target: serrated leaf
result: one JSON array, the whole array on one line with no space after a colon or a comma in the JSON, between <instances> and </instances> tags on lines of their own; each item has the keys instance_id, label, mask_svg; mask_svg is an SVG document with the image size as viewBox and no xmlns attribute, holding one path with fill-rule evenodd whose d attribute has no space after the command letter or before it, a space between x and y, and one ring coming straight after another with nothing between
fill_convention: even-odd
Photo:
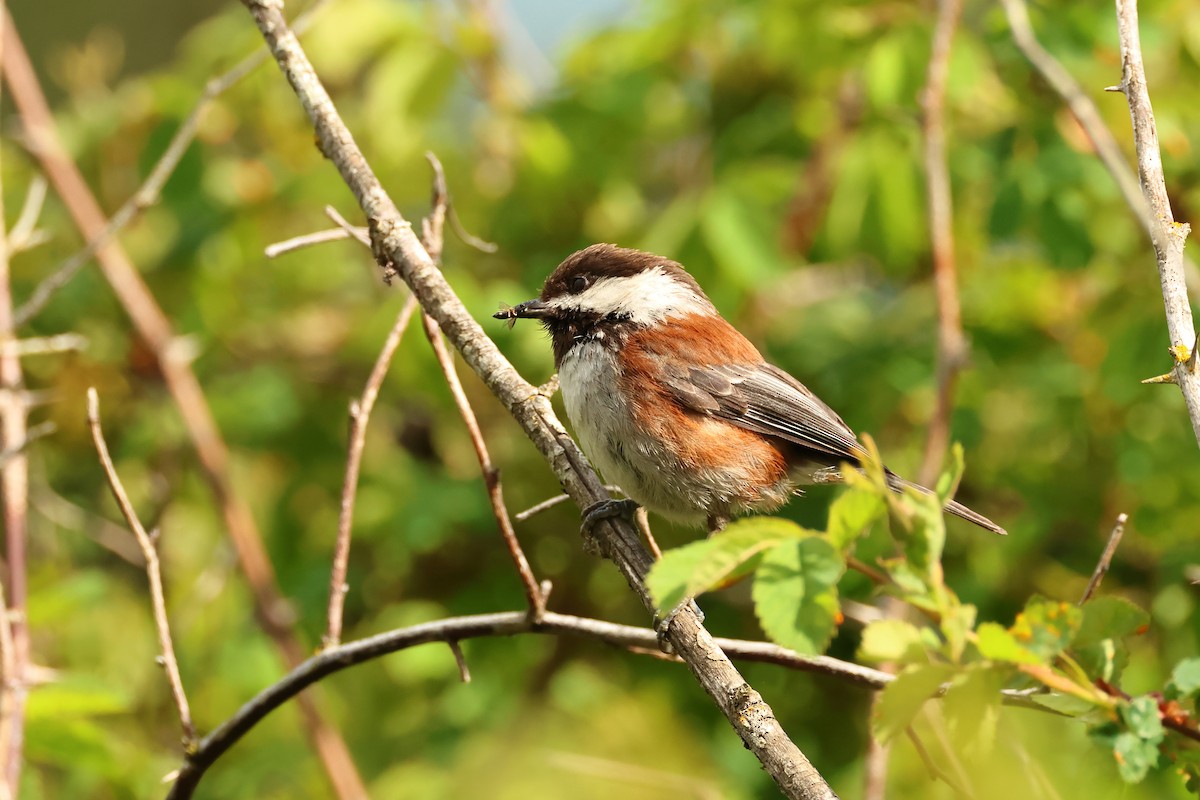
<instances>
[{"instance_id":1,"label":"serrated leaf","mask_svg":"<svg viewBox=\"0 0 1200 800\"><path fill-rule=\"evenodd\" d=\"M1126 599L1112 596L1101 596L1093 599L1084 605L1082 620L1074 640L1074 645L1082 647L1098 643L1105 639L1126 637L1149 624L1149 616L1145 611Z\"/></svg>"},{"instance_id":2,"label":"serrated leaf","mask_svg":"<svg viewBox=\"0 0 1200 800\"><path fill-rule=\"evenodd\" d=\"M1178 663L1173 670L1171 679L1168 685L1168 689L1172 694L1173 699L1182 699L1193 695L1200 691L1200 658L1192 657Z\"/></svg>"},{"instance_id":3,"label":"serrated leaf","mask_svg":"<svg viewBox=\"0 0 1200 800\"><path fill-rule=\"evenodd\" d=\"M857 539L868 531L873 524L885 514L886 506L881 497L870 487L853 487L842 493L832 504L829 511L828 536L830 540L837 549L844 551Z\"/></svg>"},{"instance_id":4,"label":"serrated leaf","mask_svg":"<svg viewBox=\"0 0 1200 800\"><path fill-rule=\"evenodd\" d=\"M1074 638L1082 622L1082 611L1073 604L1036 598L1030 601L1018 616L1010 630L1017 642L1045 660L1052 658L1062 652Z\"/></svg>"},{"instance_id":5,"label":"serrated leaf","mask_svg":"<svg viewBox=\"0 0 1200 800\"><path fill-rule=\"evenodd\" d=\"M1019 642L1009 630L995 622L986 622L979 625L976 634L976 646L982 657L995 661L1022 664L1039 664L1044 662L1038 656Z\"/></svg>"},{"instance_id":6,"label":"serrated leaf","mask_svg":"<svg viewBox=\"0 0 1200 800\"><path fill-rule=\"evenodd\" d=\"M1159 756L1158 746L1147 741L1130 732L1126 731L1116 737L1113 751L1120 776L1128 783L1138 783L1143 780L1150 770L1157 763Z\"/></svg>"},{"instance_id":7,"label":"serrated leaf","mask_svg":"<svg viewBox=\"0 0 1200 800\"><path fill-rule=\"evenodd\" d=\"M879 742L887 742L909 726L926 701L938 692L941 687L955 672L954 666L939 663L913 666L900 673L893 682L884 689L874 707L872 718L872 733Z\"/></svg>"},{"instance_id":8,"label":"serrated leaf","mask_svg":"<svg viewBox=\"0 0 1200 800\"><path fill-rule=\"evenodd\" d=\"M927 660L926 652L932 638L932 644L936 648L937 644L936 637L930 637L926 630L920 629L906 621L898 619L882 619L871 622L863 631L858 655L863 660L877 663L889 661L905 663L920 660Z\"/></svg>"},{"instance_id":9,"label":"serrated leaf","mask_svg":"<svg viewBox=\"0 0 1200 800\"><path fill-rule=\"evenodd\" d=\"M814 534L787 520L767 517L756 517L733 524L721 534L668 551L655 563L647 576L646 583L657 606L662 609L672 609L686 597L695 596L716 586L783 539Z\"/></svg>"},{"instance_id":10,"label":"serrated leaf","mask_svg":"<svg viewBox=\"0 0 1200 800\"><path fill-rule=\"evenodd\" d=\"M836 586L845 569L845 564L840 554L826 538L809 537L779 543L764 555L755 577L753 593L756 614L766 634L776 643L804 654L819 654L824 652L840 620L840 611Z\"/></svg>"},{"instance_id":11,"label":"serrated leaf","mask_svg":"<svg viewBox=\"0 0 1200 800\"><path fill-rule=\"evenodd\" d=\"M1130 732L1143 739L1156 745L1163 740L1164 732L1157 701L1153 698L1145 696L1139 697L1120 707L1120 714Z\"/></svg>"}]
</instances>

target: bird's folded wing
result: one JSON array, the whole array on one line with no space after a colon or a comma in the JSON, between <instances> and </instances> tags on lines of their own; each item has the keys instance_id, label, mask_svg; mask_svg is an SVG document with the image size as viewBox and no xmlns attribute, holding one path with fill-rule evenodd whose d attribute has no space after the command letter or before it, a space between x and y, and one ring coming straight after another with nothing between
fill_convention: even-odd
<instances>
[{"instance_id":1,"label":"bird's folded wing","mask_svg":"<svg viewBox=\"0 0 1200 800\"><path fill-rule=\"evenodd\" d=\"M838 415L795 378L767 363L692 367L669 370L665 382L675 399L687 409L726 420L740 427L769 436L779 438L838 459L857 461L863 452L853 432Z\"/></svg>"}]
</instances>

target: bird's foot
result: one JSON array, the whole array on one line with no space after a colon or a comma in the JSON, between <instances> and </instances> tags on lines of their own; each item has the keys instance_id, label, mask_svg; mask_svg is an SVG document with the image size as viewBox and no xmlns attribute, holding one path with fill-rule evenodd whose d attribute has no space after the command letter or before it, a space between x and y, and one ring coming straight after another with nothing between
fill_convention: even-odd
<instances>
[{"instance_id":1,"label":"bird's foot","mask_svg":"<svg viewBox=\"0 0 1200 800\"><path fill-rule=\"evenodd\" d=\"M639 505L631 499L624 499L618 500L610 498L595 503L584 509L582 516L582 522L580 531L585 551L593 555L601 555L601 550L595 536L594 529L595 525L604 520L622 518L631 521Z\"/></svg>"},{"instance_id":2,"label":"bird's foot","mask_svg":"<svg viewBox=\"0 0 1200 800\"><path fill-rule=\"evenodd\" d=\"M704 622L705 616L693 598L689 597L682 601L666 615L656 614L653 622L660 650L669 655L675 655L675 650L669 639L670 629L677 617L686 607L690 608L700 623Z\"/></svg>"}]
</instances>

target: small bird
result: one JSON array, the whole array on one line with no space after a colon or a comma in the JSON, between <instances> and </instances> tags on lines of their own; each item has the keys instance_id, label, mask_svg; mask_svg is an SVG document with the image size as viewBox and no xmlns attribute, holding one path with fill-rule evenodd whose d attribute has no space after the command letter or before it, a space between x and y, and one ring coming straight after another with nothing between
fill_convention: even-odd
<instances>
[{"instance_id":1,"label":"small bird","mask_svg":"<svg viewBox=\"0 0 1200 800\"><path fill-rule=\"evenodd\" d=\"M547 279L539 297L499 311L497 320L536 319L549 331L565 407L583 449L605 475L634 502L608 500L584 511L585 528L606 517L629 513L637 504L677 522L706 525L710 535L721 530L733 516L751 512L770 512L782 506L803 484L839 482L841 464L858 465L865 452L843 419L798 380L767 361L747 339L721 316L695 279L680 264L652 253L597 243L566 258ZM1005 529L951 499L944 509L998 535ZM909 486L929 492L887 470L888 483L895 492Z\"/></svg>"}]
</instances>

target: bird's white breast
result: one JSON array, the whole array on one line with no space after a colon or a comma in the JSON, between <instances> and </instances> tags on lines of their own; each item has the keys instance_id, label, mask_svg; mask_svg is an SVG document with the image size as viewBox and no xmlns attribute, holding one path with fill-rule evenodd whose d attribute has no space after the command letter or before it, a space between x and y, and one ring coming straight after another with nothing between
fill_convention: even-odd
<instances>
[{"instance_id":1,"label":"bird's white breast","mask_svg":"<svg viewBox=\"0 0 1200 800\"><path fill-rule=\"evenodd\" d=\"M609 482L617 484L625 494L649 509L675 520L694 524L702 522L713 497L712 476L685 473L678 468L677 460L664 443L641 428L620 389L620 371L615 355L600 342L586 341L573 346L559 366L560 386L567 412L582 449Z\"/></svg>"}]
</instances>

